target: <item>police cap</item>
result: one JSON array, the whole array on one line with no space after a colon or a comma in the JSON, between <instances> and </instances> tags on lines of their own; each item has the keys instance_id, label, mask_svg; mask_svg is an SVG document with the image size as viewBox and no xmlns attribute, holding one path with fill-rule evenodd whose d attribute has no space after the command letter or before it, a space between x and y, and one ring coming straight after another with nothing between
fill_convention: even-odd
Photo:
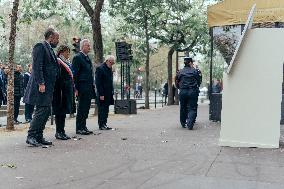
<instances>
[{"instance_id":1,"label":"police cap","mask_svg":"<svg viewBox=\"0 0 284 189\"><path fill-rule=\"evenodd\" d=\"M194 60L190 57L184 57L184 63L194 62Z\"/></svg>"}]
</instances>

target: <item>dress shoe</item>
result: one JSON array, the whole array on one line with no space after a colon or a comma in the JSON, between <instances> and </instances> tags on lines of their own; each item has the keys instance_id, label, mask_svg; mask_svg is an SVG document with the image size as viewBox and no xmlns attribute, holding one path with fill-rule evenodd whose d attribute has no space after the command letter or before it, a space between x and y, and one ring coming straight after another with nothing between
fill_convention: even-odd
<instances>
[{"instance_id":1,"label":"dress shoe","mask_svg":"<svg viewBox=\"0 0 284 189\"><path fill-rule=\"evenodd\" d=\"M26 119L26 123L30 123L31 121L31 119Z\"/></svg>"},{"instance_id":2,"label":"dress shoe","mask_svg":"<svg viewBox=\"0 0 284 189\"><path fill-rule=\"evenodd\" d=\"M111 130L112 128L107 126L105 123L104 126L108 129L106 130Z\"/></svg>"},{"instance_id":3,"label":"dress shoe","mask_svg":"<svg viewBox=\"0 0 284 189\"><path fill-rule=\"evenodd\" d=\"M64 133L61 134L65 136L64 137L68 140L72 138L70 137Z\"/></svg>"},{"instance_id":4,"label":"dress shoe","mask_svg":"<svg viewBox=\"0 0 284 189\"><path fill-rule=\"evenodd\" d=\"M90 131L86 128L83 130L90 134L93 134L93 131Z\"/></svg>"},{"instance_id":5,"label":"dress shoe","mask_svg":"<svg viewBox=\"0 0 284 189\"><path fill-rule=\"evenodd\" d=\"M189 130L193 130L193 125L195 124L190 124L192 125L187 125L187 126Z\"/></svg>"},{"instance_id":6,"label":"dress shoe","mask_svg":"<svg viewBox=\"0 0 284 189\"><path fill-rule=\"evenodd\" d=\"M42 144L43 145L52 145L52 142L50 141L45 140L45 138L41 138L38 142Z\"/></svg>"},{"instance_id":7,"label":"dress shoe","mask_svg":"<svg viewBox=\"0 0 284 189\"><path fill-rule=\"evenodd\" d=\"M89 135L89 133L84 130L78 130L77 129L76 134L83 135Z\"/></svg>"},{"instance_id":8,"label":"dress shoe","mask_svg":"<svg viewBox=\"0 0 284 189\"><path fill-rule=\"evenodd\" d=\"M28 137L26 141L26 143L36 147L43 145L37 141L34 137Z\"/></svg>"},{"instance_id":9,"label":"dress shoe","mask_svg":"<svg viewBox=\"0 0 284 189\"><path fill-rule=\"evenodd\" d=\"M109 130L113 129L105 125L102 125L98 127L100 128L98 129L103 130Z\"/></svg>"},{"instance_id":10,"label":"dress shoe","mask_svg":"<svg viewBox=\"0 0 284 189\"><path fill-rule=\"evenodd\" d=\"M56 139L63 140L67 140L67 139L64 135L63 133L56 133L55 136Z\"/></svg>"}]
</instances>

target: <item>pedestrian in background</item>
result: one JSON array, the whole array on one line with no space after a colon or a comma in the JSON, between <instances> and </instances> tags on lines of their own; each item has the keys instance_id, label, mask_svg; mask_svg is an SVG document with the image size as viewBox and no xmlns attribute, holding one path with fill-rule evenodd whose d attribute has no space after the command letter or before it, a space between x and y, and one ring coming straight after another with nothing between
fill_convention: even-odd
<instances>
[{"instance_id":1,"label":"pedestrian in background","mask_svg":"<svg viewBox=\"0 0 284 189\"><path fill-rule=\"evenodd\" d=\"M8 77L9 67L6 65L3 66L4 73L2 77L3 77L3 88L4 96L3 105L7 105L7 91Z\"/></svg>"},{"instance_id":2,"label":"pedestrian in background","mask_svg":"<svg viewBox=\"0 0 284 189\"><path fill-rule=\"evenodd\" d=\"M18 119L19 112L21 99L24 95L24 78L22 74L22 69L21 65L17 65L16 68L16 70L14 72L14 123L17 124L21 123Z\"/></svg>"},{"instance_id":3,"label":"pedestrian in background","mask_svg":"<svg viewBox=\"0 0 284 189\"><path fill-rule=\"evenodd\" d=\"M142 97L143 93L143 88L142 83L139 83L139 87L138 85L139 91L139 98L142 98L143 96Z\"/></svg>"},{"instance_id":4,"label":"pedestrian in background","mask_svg":"<svg viewBox=\"0 0 284 189\"><path fill-rule=\"evenodd\" d=\"M138 82L136 82L134 92L135 90L134 94L134 98L138 98L140 94L139 93L139 86Z\"/></svg>"},{"instance_id":5,"label":"pedestrian in background","mask_svg":"<svg viewBox=\"0 0 284 189\"><path fill-rule=\"evenodd\" d=\"M163 87L163 93L164 99L164 103L167 104L168 90L168 82L166 82Z\"/></svg>"},{"instance_id":6,"label":"pedestrian in background","mask_svg":"<svg viewBox=\"0 0 284 189\"><path fill-rule=\"evenodd\" d=\"M4 83L5 85L4 80L5 75L4 71L2 63L0 66L0 108L3 103L4 105L5 98L6 100L5 88Z\"/></svg>"},{"instance_id":7,"label":"pedestrian in background","mask_svg":"<svg viewBox=\"0 0 284 189\"><path fill-rule=\"evenodd\" d=\"M25 104L25 119L28 124L32 119L32 115L34 111L34 105L33 105L26 103ZM31 74L32 68L32 64L29 64L27 65L28 69L26 73L25 71L24 78L24 91L26 91L27 85L29 81Z\"/></svg>"},{"instance_id":8,"label":"pedestrian in background","mask_svg":"<svg viewBox=\"0 0 284 189\"><path fill-rule=\"evenodd\" d=\"M179 71L179 72L176 77L176 85L180 90L179 96L180 102L180 122L183 128L187 128L186 127L190 130L192 130L195 122L196 121L197 113L199 89L200 85L202 81L202 76L200 71L193 63L193 59L189 57L185 57L184 59L184 63L185 67Z\"/></svg>"},{"instance_id":9,"label":"pedestrian in background","mask_svg":"<svg viewBox=\"0 0 284 189\"><path fill-rule=\"evenodd\" d=\"M214 81L212 87L212 93L221 93L222 89L221 83L219 79L214 79Z\"/></svg>"}]
</instances>

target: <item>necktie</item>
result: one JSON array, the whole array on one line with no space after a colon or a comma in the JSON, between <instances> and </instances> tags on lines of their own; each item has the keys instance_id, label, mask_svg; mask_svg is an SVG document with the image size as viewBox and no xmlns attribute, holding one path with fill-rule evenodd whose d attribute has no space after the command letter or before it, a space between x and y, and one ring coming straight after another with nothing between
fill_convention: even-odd
<instances>
[{"instance_id":1,"label":"necktie","mask_svg":"<svg viewBox=\"0 0 284 189\"><path fill-rule=\"evenodd\" d=\"M88 56L85 56L86 60L89 62L91 62Z\"/></svg>"},{"instance_id":2,"label":"necktie","mask_svg":"<svg viewBox=\"0 0 284 189\"><path fill-rule=\"evenodd\" d=\"M50 50L53 58L56 63L57 61L55 60L57 60L56 56L52 48L50 46Z\"/></svg>"}]
</instances>

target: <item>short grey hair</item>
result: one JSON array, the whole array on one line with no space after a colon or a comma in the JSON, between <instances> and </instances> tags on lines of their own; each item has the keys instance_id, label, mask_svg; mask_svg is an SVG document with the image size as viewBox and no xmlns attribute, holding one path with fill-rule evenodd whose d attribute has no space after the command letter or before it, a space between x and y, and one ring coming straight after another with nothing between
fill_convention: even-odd
<instances>
[{"instance_id":1,"label":"short grey hair","mask_svg":"<svg viewBox=\"0 0 284 189\"><path fill-rule=\"evenodd\" d=\"M107 55L105 59L105 61L111 60L109 59L115 60L115 57L112 55Z\"/></svg>"},{"instance_id":2,"label":"short grey hair","mask_svg":"<svg viewBox=\"0 0 284 189\"><path fill-rule=\"evenodd\" d=\"M90 40L86 39L84 39L80 41L80 50L82 50L82 48L84 45L84 44L88 42L89 44L90 42Z\"/></svg>"}]
</instances>

